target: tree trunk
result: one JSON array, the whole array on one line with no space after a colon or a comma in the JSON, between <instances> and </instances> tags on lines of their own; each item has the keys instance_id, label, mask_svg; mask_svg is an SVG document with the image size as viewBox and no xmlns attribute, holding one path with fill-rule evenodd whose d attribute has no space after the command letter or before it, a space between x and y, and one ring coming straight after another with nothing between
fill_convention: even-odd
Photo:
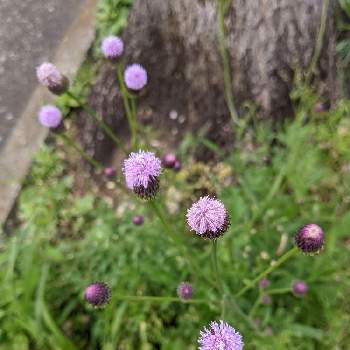
<instances>
[{"instance_id":1,"label":"tree trunk","mask_svg":"<svg viewBox=\"0 0 350 350\"><path fill-rule=\"evenodd\" d=\"M220 53L218 41L217 0L136 0L123 36L126 49L125 56L128 63L140 62L149 72L149 82L146 92L140 99L139 115L141 120L150 115L158 128L162 128L174 137L189 128L196 130L206 124L209 137L222 145L232 141L231 135L230 116L225 99L222 57ZM225 18L226 42L231 72L234 101L238 110L247 99L256 104L260 115L264 118L280 119L293 115L289 96L296 73L305 73L310 66L315 50L316 39L319 33L323 4L323 0L229 0ZM114 68L110 65L105 65L100 72L98 80L92 90L90 101L117 132L123 123L122 104L117 86ZM335 33L333 15L333 1L329 7L322 47L313 80L314 85L322 95L333 101L335 90ZM99 159L107 154L108 141L92 135L94 128L85 123L82 132L83 138Z\"/></svg>"}]
</instances>

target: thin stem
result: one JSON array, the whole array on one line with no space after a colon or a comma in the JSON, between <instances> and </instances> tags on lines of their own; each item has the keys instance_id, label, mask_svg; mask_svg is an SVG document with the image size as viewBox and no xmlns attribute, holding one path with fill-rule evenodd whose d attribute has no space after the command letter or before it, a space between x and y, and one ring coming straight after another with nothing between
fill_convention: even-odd
<instances>
[{"instance_id":1,"label":"thin stem","mask_svg":"<svg viewBox=\"0 0 350 350\"><path fill-rule=\"evenodd\" d=\"M211 303L207 300L203 299L191 299L185 300L175 297L150 296L124 296L118 295L114 297L114 298L118 300L122 300L140 302L148 301L151 302L169 302L195 304L209 304Z\"/></svg>"},{"instance_id":2,"label":"thin stem","mask_svg":"<svg viewBox=\"0 0 350 350\"><path fill-rule=\"evenodd\" d=\"M277 260L274 264L270 266L251 281L244 287L235 294L235 297L239 297L246 293L249 290L255 286L260 280L264 278L282 264L297 253L299 248L295 247L294 247L287 252Z\"/></svg>"},{"instance_id":3,"label":"thin stem","mask_svg":"<svg viewBox=\"0 0 350 350\"><path fill-rule=\"evenodd\" d=\"M132 96L130 99L131 103L131 107L132 117L133 127L134 131L133 132L135 136L135 144L134 148L136 149L139 147L138 142L138 133L137 116L137 112L136 101L137 101L135 96Z\"/></svg>"},{"instance_id":4,"label":"thin stem","mask_svg":"<svg viewBox=\"0 0 350 350\"><path fill-rule=\"evenodd\" d=\"M217 286L217 288L221 293L223 297L224 294L223 288L222 284L222 280L221 282L218 266L217 251L217 239L214 239L212 243L212 254L213 268Z\"/></svg>"},{"instance_id":5,"label":"thin stem","mask_svg":"<svg viewBox=\"0 0 350 350\"><path fill-rule=\"evenodd\" d=\"M253 318L254 315L257 309L261 302L262 294L260 291L259 294L249 313L249 317L252 318Z\"/></svg>"},{"instance_id":6,"label":"thin stem","mask_svg":"<svg viewBox=\"0 0 350 350\"><path fill-rule=\"evenodd\" d=\"M192 257L184 246L184 244L179 236L168 223L163 214L161 210L155 201L152 200L148 202L150 207L159 219L163 225L169 237L177 246L187 261L188 264L195 273L196 275L203 276L204 279L216 288L216 284L201 273L201 271Z\"/></svg>"},{"instance_id":7,"label":"thin stem","mask_svg":"<svg viewBox=\"0 0 350 350\"><path fill-rule=\"evenodd\" d=\"M226 45L225 30L224 18L225 12L225 0L218 0L218 11L217 9L218 17L218 34L219 48L222 58L223 64L224 86L225 94L225 98L230 114L233 124L240 126L238 114L235 107L232 93L233 93L231 74L230 67L229 57Z\"/></svg>"},{"instance_id":8,"label":"thin stem","mask_svg":"<svg viewBox=\"0 0 350 350\"><path fill-rule=\"evenodd\" d=\"M266 291L266 294L272 295L277 294L283 294L288 293L292 291L290 287L286 287L284 288L279 288L271 289Z\"/></svg>"},{"instance_id":9,"label":"thin stem","mask_svg":"<svg viewBox=\"0 0 350 350\"><path fill-rule=\"evenodd\" d=\"M310 66L305 79L307 84L308 83L309 83L311 79L312 75L315 72L317 63L319 59L322 50L324 37L326 29L327 18L329 5L329 0L324 0L323 3L322 11L321 15L320 26L316 42L314 54L311 61Z\"/></svg>"},{"instance_id":10,"label":"thin stem","mask_svg":"<svg viewBox=\"0 0 350 350\"><path fill-rule=\"evenodd\" d=\"M138 142L137 139L137 132L136 127L133 116L132 108L129 103L129 94L124 82L122 69L123 71L123 67L120 63L117 66L117 75L120 88L123 100L124 107L131 135L131 146L133 150L136 150Z\"/></svg>"},{"instance_id":11,"label":"thin stem","mask_svg":"<svg viewBox=\"0 0 350 350\"><path fill-rule=\"evenodd\" d=\"M62 133L55 133L55 135L56 137L61 139L64 143L70 147L71 147L76 151L89 163L94 167L97 169L101 169L104 167L103 166L87 154L84 150L77 146L73 140L64 134Z\"/></svg>"},{"instance_id":12,"label":"thin stem","mask_svg":"<svg viewBox=\"0 0 350 350\"><path fill-rule=\"evenodd\" d=\"M66 135L62 133L56 133L54 134L56 138L60 138L67 146L71 147L78 153L90 164L95 168L98 170L102 169L105 167L103 165L88 155L83 149L76 145L74 141L69 137ZM115 184L124 192L128 193L128 192L119 177L115 176L114 179Z\"/></svg>"},{"instance_id":13,"label":"thin stem","mask_svg":"<svg viewBox=\"0 0 350 350\"><path fill-rule=\"evenodd\" d=\"M240 315L243 320L253 329L256 331L258 331L258 327L257 326L254 322L240 307L237 303L234 297L230 296L228 299L238 315Z\"/></svg>"},{"instance_id":14,"label":"thin stem","mask_svg":"<svg viewBox=\"0 0 350 350\"><path fill-rule=\"evenodd\" d=\"M96 123L114 142L117 146L121 148L125 153L127 153L121 142L118 137L117 137L109 126L98 116L94 110L80 99L80 98L70 91L67 91L66 94L77 102L81 108L83 108L86 112Z\"/></svg>"}]
</instances>

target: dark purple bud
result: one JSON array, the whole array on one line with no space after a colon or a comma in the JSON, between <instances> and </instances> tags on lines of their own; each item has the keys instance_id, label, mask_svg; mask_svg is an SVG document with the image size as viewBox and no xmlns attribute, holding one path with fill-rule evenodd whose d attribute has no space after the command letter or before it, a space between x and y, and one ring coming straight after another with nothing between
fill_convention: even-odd
<instances>
[{"instance_id":1,"label":"dark purple bud","mask_svg":"<svg viewBox=\"0 0 350 350\"><path fill-rule=\"evenodd\" d=\"M180 298L186 300L190 299L192 297L193 293L193 289L191 284L187 282L183 282L181 283L180 283L177 289L177 293L179 297Z\"/></svg>"},{"instance_id":2,"label":"dark purple bud","mask_svg":"<svg viewBox=\"0 0 350 350\"><path fill-rule=\"evenodd\" d=\"M85 289L84 296L86 301L90 304L94 306L104 306L108 301L110 297L110 290L106 284L102 282L96 282L91 284Z\"/></svg>"},{"instance_id":3,"label":"dark purple bud","mask_svg":"<svg viewBox=\"0 0 350 350\"><path fill-rule=\"evenodd\" d=\"M162 164L165 168L169 168L169 169L173 168L176 162L176 155L172 153L168 153L164 155L162 159Z\"/></svg>"},{"instance_id":4,"label":"dark purple bud","mask_svg":"<svg viewBox=\"0 0 350 350\"><path fill-rule=\"evenodd\" d=\"M176 161L173 168L174 168L175 171L180 171L182 166L181 165L180 161L176 160Z\"/></svg>"},{"instance_id":5,"label":"dark purple bud","mask_svg":"<svg viewBox=\"0 0 350 350\"><path fill-rule=\"evenodd\" d=\"M264 278L260 280L259 283L259 287L262 289L264 289L268 287L270 283L268 279Z\"/></svg>"},{"instance_id":6,"label":"dark purple bud","mask_svg":"<svg viewBox=\"0 0 350 350\"><path fill-rule=\"evenodd\" d=\"M139 215L135 215L132 219L133 224L138 226L143 224L144 220L143 216Z\"/></svg>"},{"instance_id":7,"label":"dark purple bud","mask_svg":"<svg viewBox=\"0 0 350 350\"><path fill-rule=\"evenodd\" d=\"M64 93L68 90L69 86L69 80L58 70L56 66L50 63L46 62L42 64L37 68L37 76L38 80L41 84L49 89L53 94L60 95Z\"/></svg>"},{"instance_id":8,"label":"dark purple bud","mask_svg":"<svg viewBox=\"0 0 350 350\"><path fill-rule=\"evenodd\" d=\"M292 286L294 294L298 296L304 295L308 290L308 286L307 285L304 281L300 280L298 280L293 282L293 286Z\"/></svg>"},{"instance_id":9,"label":"dark purple bud","mask_svg":"<svg viewBox=\"0 0 350 350\"><path fill-rule=\"evenodd\" d=\"M315 224L307 224L298 230L295 236L295 244L302 252L311 254L314 253L318 253L322 248L324 244L324 233L321 227Z\"/></svg>"},{"instance_id":10,"label":"dark purple bud","mask_svg":"<svg viewBox=\"0 0 350 350\"><path fill-rule=\"evenodd\" d=\"M315 104L314 107L314 112L316 113L320 113L326 111L327 108L326 107L324 103L319 102Z\"/></svg>"},{"instance_id":11,"label":"dark purple bud","mask_svg":"<svg viewBox=\"0 0 350 350\"><path fill-rule=\"evenodd\" d=\"M104 169L104 173L107 178L113 178L116 174L115 170L111 167L107 167Z\"/></svg>"},{"instance_id":12,"label":"dark purple bud","mask_svg":"<svg viewBox=\"0 0 350 350\"><path fill-rule=\"evenodd\" d=\"M261 303L264 305L269 305L271 303L271 299L269 295L265 294L266 295L263 295L261 299Z\"/></svg>"}]
</instances>

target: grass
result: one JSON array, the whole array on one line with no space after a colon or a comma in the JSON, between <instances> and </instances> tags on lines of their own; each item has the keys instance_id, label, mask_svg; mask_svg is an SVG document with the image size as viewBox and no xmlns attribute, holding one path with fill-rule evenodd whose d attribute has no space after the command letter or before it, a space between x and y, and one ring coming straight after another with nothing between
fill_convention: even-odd
<instances>
[{"instance_id":1,"label":"grass","mask_svg":"<svg viewBox=\"0 0 350 350\"><path fill-rule=\"evenodd\" d=\"M232 220L230 231L218 242L218 259L221 278L225 282L224 319L242 332L248 349L345 349L350 340L347 329L350 307L347 296L349 279L349 242L350 208L348 194L350 154L350 103L340 100L337 108L331 112L313 113L315 98L304 86L293 93L298 118L287 122L274 134L267 123L248 123L231 153L227 156L204 138L186 137L179 150L185 168L178 174L167 170L162 177L162 191L158 201L175 209L167 219L181 237L205 276L215 282L210 262L210 244L189 234L184 218L186 208L203 191L215 191L229 210ZM217 306L217 291L197 274L191 274L183 256L165 234L161 223L143 203L129 204L120 216L100 197L92 194L74 195L74 180L68 170L66 162L52 146L45 146L38 153L29 177L19 199L17 215L21 223L13 236L4 240L0 260L1 304L0 319L0 349L172 349L195 349L199 330L211 320L221 318L222 312ZM319 256L312 257L299 254L272 273L268 290L273 302L265 307L258 302L261 293L256 286L240 297L233 299L233 295L292 246L293 234L298 227L309 222L319 223L326 231L326 246ZM113 296L109 305L100 310L90 308L83 300L82 291L93 280L105 280L111 287ZM194 297L209 303L174 303L171 298L176 296L176 287L184 279L194 284ZM193 163L191 156L199 145L203 144L218 154L219 164ZM310 289L305 297L295 297L291 292L291 283L296 279L305 279ZM130 220L135 213L145 215L145 224L139 227L133 226ZM160 297L142 302L132 301L134 295Z\"/></svg>"}]
</instances>

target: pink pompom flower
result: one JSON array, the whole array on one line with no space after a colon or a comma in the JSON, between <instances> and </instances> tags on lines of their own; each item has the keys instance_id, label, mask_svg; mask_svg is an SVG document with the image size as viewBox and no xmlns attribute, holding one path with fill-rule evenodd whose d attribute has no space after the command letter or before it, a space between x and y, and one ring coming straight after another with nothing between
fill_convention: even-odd
<instances>
[{"instance_id":1,"label":"pink pompom flower","mask_svg":"<svg viewBox=\"0 0 350 350\"><path fill-rule=\"evenodd\" d=\"M46 105L41 108L38 114L38 119L41 124L45 127L52 129L53 129L57 128L60 124L62 119L62 114L60 110L56 107L52 105Z\"/></svg>"},{"instance_id":2,"label":"pink pompom flower","mask_svg":"<svg viewBox=\"0 0 350 350\"><path fill-rule=\"evenodd\" d=\"M208 196L200 198L197 202L195 202L187 212L187 221L191 229L199 235L204 238L211 239L215 239L219 237L224 234L227 230L229 226L230 222L229 216L222 202L214 198Z\"/></svg>"},{"instance_id":3,"label":"pink pompom flower","mask_svg":"<svg viewBox=\"0 0 350 350\"><path fill-rule=\"evenodd\" d=\"M198 341L199 345L199 350L243 350L244 343L241 334L228 324L221 320L220 323L216 322L211 322L209 328L205 328L200 332L200 336Z\"/></svg>"},{"instance_id":4,"label":"pink pompom flower","mask_svg":"<svg viewBox=\"0 0 350 350\"><path fill-rule=\"evenodd\" d=\"M125 178L127 187L133 190L140 198L145 199L150 199L154 198L159 188L159 177L161 173L161 160L153 154L155 153L142 151L136 152L138 153L132 152L129 156L124 162L123 171Z\"/></svg>"},{"instance_id":5,"label":"pink pompom flower","mask_svg":"<svg viewBox=\"0 0 350 350\"><path fill-rule=\"evenodd\" d=\"M123 42L119 37L115 36L108 36L102 41L101 48L102 53L104 57L113 61L117 59L122 55L124 50L124 46Z\"/></svg>"},{"instance_id":6,"label":"pink pompom flower","mask_svg":"<svg viewBox=\"0 0 350 350\"><path fill-rule=\"evenodd\" d=\"M143 89L147 83L148 79L147 73L146 71L141 65L137 64L133 64L129 66L125 69L124 76L125 83L128 89L135 91L138 91Z\"/></svg>"}]
</instances>

